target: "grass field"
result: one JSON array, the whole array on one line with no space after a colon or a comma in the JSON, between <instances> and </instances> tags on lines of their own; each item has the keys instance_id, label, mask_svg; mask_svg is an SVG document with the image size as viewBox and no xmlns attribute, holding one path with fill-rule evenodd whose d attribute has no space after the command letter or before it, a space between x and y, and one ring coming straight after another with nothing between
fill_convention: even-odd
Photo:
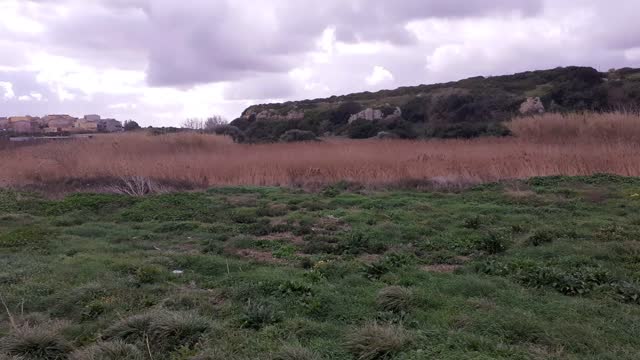
<instances>
[{"instance_id":1,"label":"grass field","mask_svg":"<svg viewBox=\"0 0 640 360\"><path fill-rule=\"evenodd\" d=\"M591 175L597 173L608 173L626 176L640 176L640 117L636 114L599 114L548 115L532 118L518 119L507 124L514 132L514 137L418 141L396 140L391 141L330 139L320 142L261 144L234 144L229 138L209 135L179 134L152 136L145 132L99 136L93 139L50 143L0 150L0 186L22 187L30 186L50 192L57 187L67 191L82 190L102 191L119 184L121 178L142 177L174 189L204 189L211 186L278 186L316 188L342 181L356 182L370 188L407 187L402 185L434 183L439 186L460 186L509 179L523 179L535 176L564 175Z\"/></svg>"},{"instance_id":2,"label":"grass field","mask_svg":"<svg viewBox=\"0 0 640 360\"><path fill-rule=\"evenodd\" d=\"M76 194L54 201L34 194L0 191L0 295L6 308L0 318L0 359L285 359L638 359L640 342L640 179L598 174L588 177L549 177L478 186L459 192L374 191L337 185L315 192L279 188L225 187L200 192L165 194L143 197L103 194Z\"/></svg>"}]
</instances>

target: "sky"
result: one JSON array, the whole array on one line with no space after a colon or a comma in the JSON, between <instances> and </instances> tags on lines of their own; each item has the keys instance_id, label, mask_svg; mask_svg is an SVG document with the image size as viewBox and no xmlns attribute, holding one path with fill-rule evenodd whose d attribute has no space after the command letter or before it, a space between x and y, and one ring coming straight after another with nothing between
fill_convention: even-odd
<instances>
[{"instance_id":1,"label":"sky","mask_svg":"<svg viewBox=\"0 0 640 360\"><path fill-rule=\"evenodd\" d=\"M603 71L613 68L640 67L640 28L637 24L640 3L636 0L208 0L0 0L0 116L23 115L70 114L76 116L93 113L122 120L132 119L144 126L176 126L187 118L221 115L230 120L238 117L245 108L254 104L297 100L455 80L478 75L489 76L572 65L591 66Z\"/></svg>"}]
</instances>

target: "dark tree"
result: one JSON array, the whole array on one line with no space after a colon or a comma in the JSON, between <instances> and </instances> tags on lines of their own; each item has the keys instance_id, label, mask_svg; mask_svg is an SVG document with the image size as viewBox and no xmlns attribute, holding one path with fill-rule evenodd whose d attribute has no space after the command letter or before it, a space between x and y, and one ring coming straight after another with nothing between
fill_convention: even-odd
<instances>
[{"instance_id":1,"label":"dark tree","mask_svg":"<svg viewBox=\"0 0 640 360\"><path fill-rule=\"evenodd\" d=\"M141 128L137 122L132 120L126 120L124 123L124 130L127 131L133 131L138 130Z\"/></svg>"}]
</instances>

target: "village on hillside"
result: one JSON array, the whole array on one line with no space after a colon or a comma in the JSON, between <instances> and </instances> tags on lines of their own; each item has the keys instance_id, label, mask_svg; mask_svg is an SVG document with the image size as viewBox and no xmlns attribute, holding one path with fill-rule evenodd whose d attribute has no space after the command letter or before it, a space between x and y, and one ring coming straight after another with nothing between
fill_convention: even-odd
<instances>
[{"instance_id":1,"label":"village on hillside","mask_svg":"<svg viewBox=\"0 0 640 360\"><path fill-rule=\"evenodd\" d=\"M24 116L0 117L0 133L7 133L25 135L60 135L103 132L108 133L123 131L123 126L120 121L113 119L103 119L98 115L86 115L82 118L76 118L69 115L48 115L43 117Z\"/></svg>"}]
</instances>

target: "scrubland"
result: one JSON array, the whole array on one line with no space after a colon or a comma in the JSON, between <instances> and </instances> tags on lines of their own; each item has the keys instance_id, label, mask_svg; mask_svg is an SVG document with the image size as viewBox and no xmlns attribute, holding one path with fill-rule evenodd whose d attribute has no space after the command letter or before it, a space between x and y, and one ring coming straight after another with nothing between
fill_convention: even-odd
<instances>
[{"instance_id":1,"label":"scrubland","mask_svg":"<svg viewBox=\"0 0 640 360\"><path fill-rule=\"evenodd\" d=\"M637 359L640 346L640 192L637 116L626 114L591 114L517 119L510 123L514 137L419 142L330 139L320 143L240 145L220 137L190 134L153 136L143 133L98 137L93 140L8 147L0 151L0 174L6 188L0 188L0 360L224 360L539 359ZM59 183L82 187L83 191L54 197L47 191ZM45 192L30 191L28 184Z\"/></svg>"}]
</instances>

